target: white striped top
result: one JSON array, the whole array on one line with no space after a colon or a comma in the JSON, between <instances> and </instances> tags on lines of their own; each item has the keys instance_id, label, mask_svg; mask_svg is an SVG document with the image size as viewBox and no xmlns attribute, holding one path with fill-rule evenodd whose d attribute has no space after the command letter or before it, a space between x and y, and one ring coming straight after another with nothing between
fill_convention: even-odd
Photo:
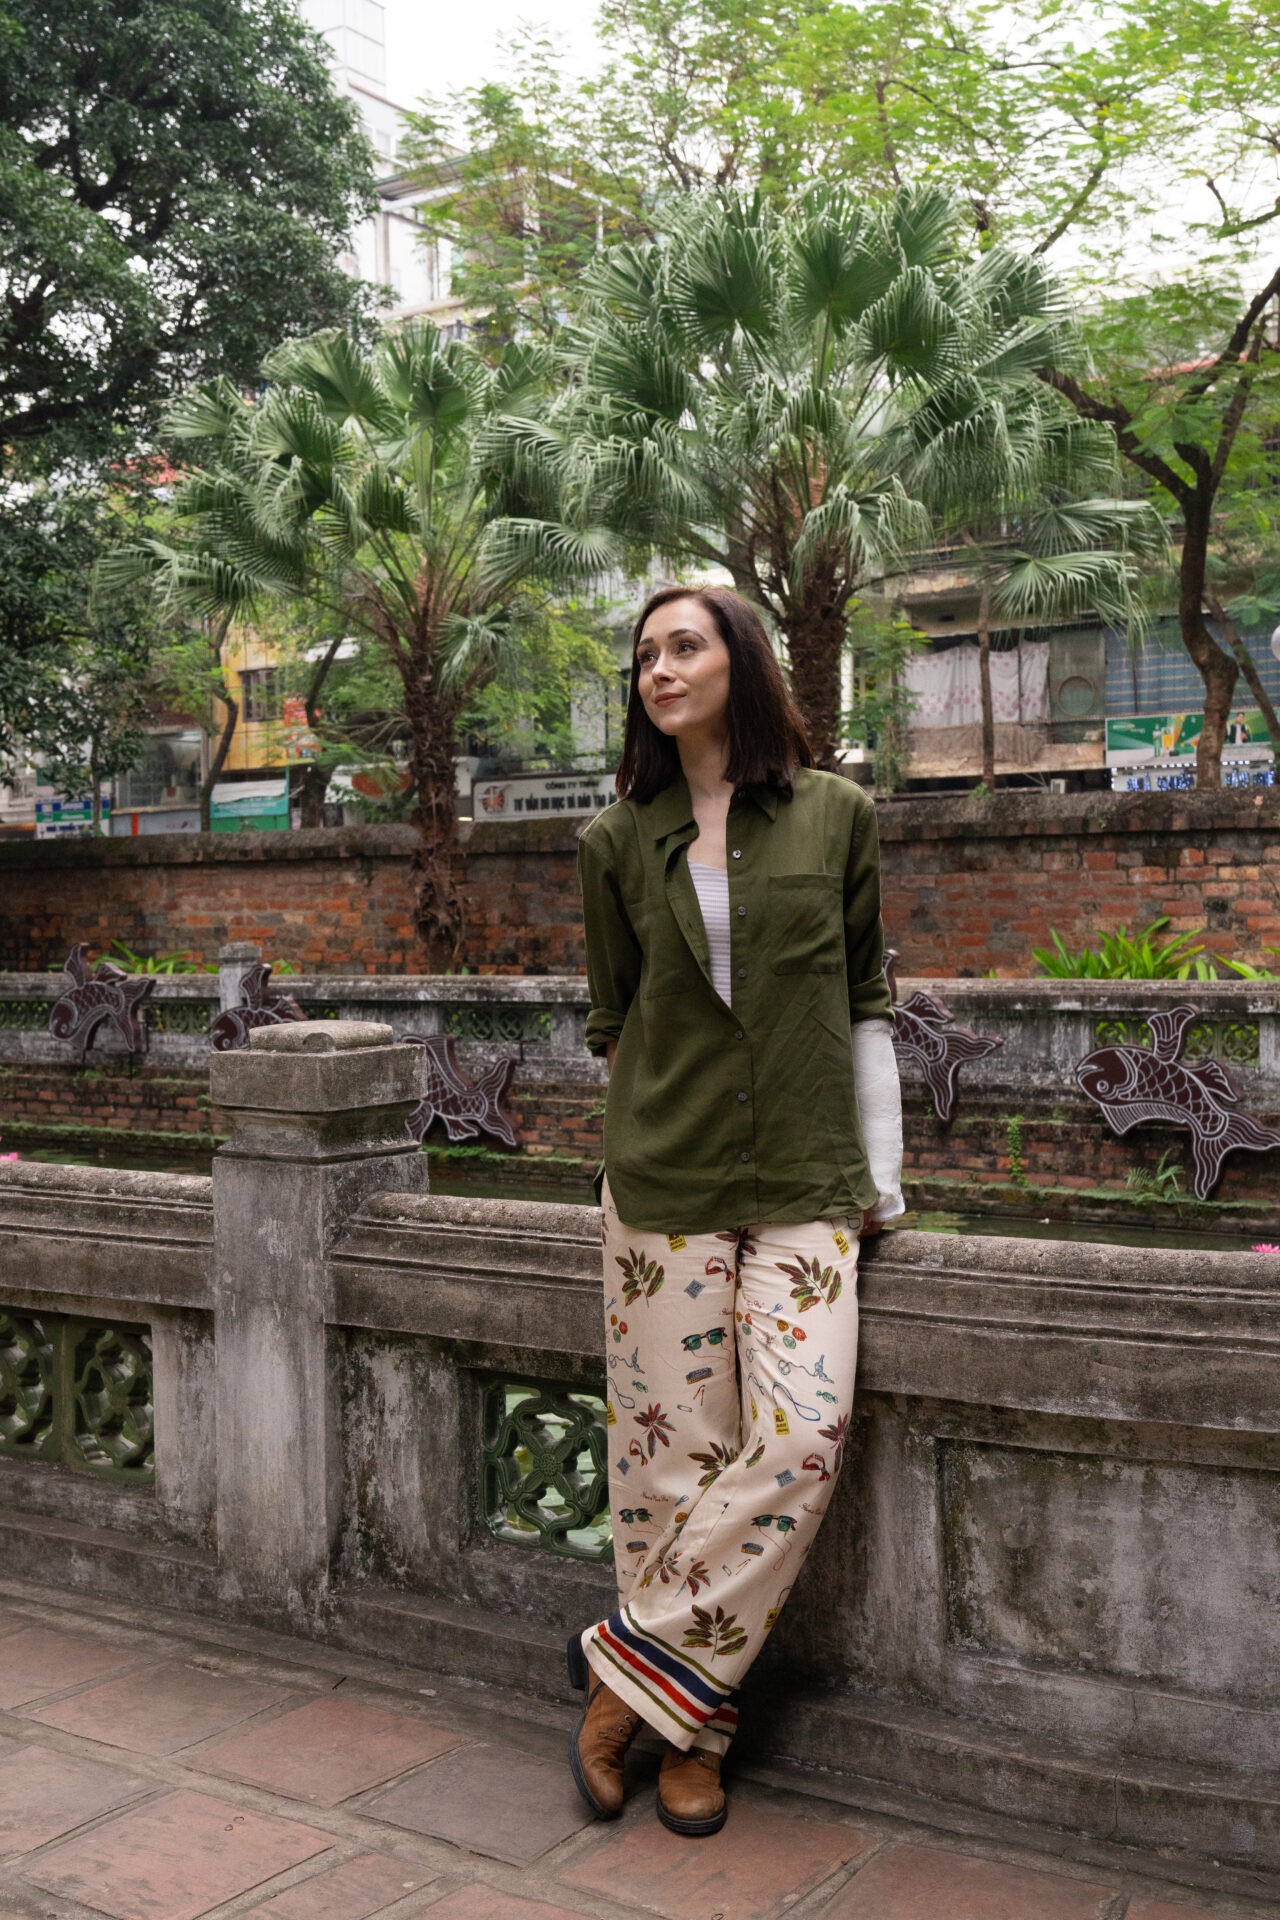
<instances>
[{"instance_id":1,"label":"white striped top","mask_svg":"<svg viewBox=\"0 0 1280 1920\"><path fill-rule=\"evenodd\" d=\"M730 934L730 903L727 871L722 868L690 861L688 867L698 899L708 939L712 980L717 993L727 1005L731 1004Z\"/></svg>"}]
</instances>

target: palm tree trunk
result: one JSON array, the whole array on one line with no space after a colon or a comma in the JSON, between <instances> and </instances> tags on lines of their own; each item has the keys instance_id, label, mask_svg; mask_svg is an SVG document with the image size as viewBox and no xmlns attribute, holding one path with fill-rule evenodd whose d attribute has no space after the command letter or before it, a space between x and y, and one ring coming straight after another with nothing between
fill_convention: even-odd
<instances>
[{"instance_id":1,"label":"palm tree trunk","mask_svg":"<svg viewBox=\"0 0 1280 1920\"><path fill-rule=\"evenodd\" d=\"M784 621L783 629L788 646L792 690L806 728L817 767L828 769L835 767L841 699L841 668L847 628L844 604L827 604L804 605Z\"/></svg>"},{"instance_id":2,"label":"palm tree trunk","mask_svg":"<svg viewBox=\"0 0 1280 1920\"><path fill-rule=\"evenodd\" d=\"M415 891L415 923L429 971L442 971L456 961L461 937L462 913L455 866L457 847L456 766L456 712L434 692L430 670L416 672L410 667L404 674L405 709L410 731L412 776L416 801L410 817L419 837L411 865Z\"/></svg>"},{"instance_id":3,"label":"palm tree trunk","mask_svg":"<svg viewBox=\"0 0 1280 1920\"><path fill-rule=\"evenodd\" d=\"M980 590L978 618L979 666L981 704L981 729L982 781L988 789L993 791L995 786L995 754L994 713L990 666L990 637L991 591L989 580L983 578Z\"/></svg>"}]
</instances>

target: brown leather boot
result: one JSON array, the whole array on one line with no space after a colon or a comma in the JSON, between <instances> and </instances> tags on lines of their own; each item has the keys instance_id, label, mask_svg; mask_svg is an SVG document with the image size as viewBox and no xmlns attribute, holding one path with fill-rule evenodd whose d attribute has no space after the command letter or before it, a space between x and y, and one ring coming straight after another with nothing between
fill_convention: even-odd
<instances>
[{"instance_id":1,"label":"brown leather boot","mask_svg":"<svg viewBox=\"0 0 1280 1920\"><path fill-rule=\"evenodd\" d=\"M725 1823L728 1811L726 1798L721 1782L721 1757L718 1753L696 1748L684 1753L672 1747L664 1756L659 1775L657 1810L661 1822L672 1831L689 1836L706 1836L718 1831Z\"/></svg>"},{"instance_id":2,"label":"brown leather boot","mask_svg":"<svg viewBox=\"0 0 1280 1920\"><path fill-rule=\"evenodd\" d=\"M569 1759L575 1783L586 1804L601 1818L614 1818L621 1812L624 1795L623 1761L642 1721L603 1681L597 1681L589 1694L586 1708L569 1742Z\"/></svg>"}]
</instances>

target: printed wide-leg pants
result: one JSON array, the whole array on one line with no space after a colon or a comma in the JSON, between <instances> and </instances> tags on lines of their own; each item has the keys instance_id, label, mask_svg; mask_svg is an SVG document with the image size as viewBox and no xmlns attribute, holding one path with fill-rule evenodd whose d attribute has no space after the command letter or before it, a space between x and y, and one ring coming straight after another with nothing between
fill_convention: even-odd
<instances>
[{"instance_id":1,"label":"printed wide-leg pants","mask_svg":"<svg viewBox=\"0 0 1280 1920\"><path fill-rule=\"evenodd\" d=\"M602 1202L611 1510L620 1608L582 1636L591 1669L676 1747L726 1750L737 1725L736 1690L777 1618L819 1527L841 1465L853 1398L858 1318L856 1274L860 1217L746 1227L693 1237L636 1230L619 1221L606 1183Z\"/></svg>"}]
</instances>

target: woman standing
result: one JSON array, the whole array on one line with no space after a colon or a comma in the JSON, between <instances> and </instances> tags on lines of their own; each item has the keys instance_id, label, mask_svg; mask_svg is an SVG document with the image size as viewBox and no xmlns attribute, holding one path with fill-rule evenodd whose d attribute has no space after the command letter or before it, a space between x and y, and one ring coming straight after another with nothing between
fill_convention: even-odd
<instances>
[{"instance_id":1,"label":"woman standing","mask_svg":"<svg viewBox=\"0 0 1280 1920\"><path fill-rule=\"evenodd\" d=\"M619 789L622 800L589 823L579 842L591 1005L586 1042L609 1059L603 1221L610 1485L619 1610L569 1643L570 1673L589 1698L569 1750L575 1781L589 1805L604 1818L621 1810L625 1751L643 1722L670 1742L659 1777L658 1816L681 1834L714 1833L727 1817L719 1764L737 1725L737 1689L788 1597L836 1483L852 1406L857 1336L856 1266L859 1235L900 1211L901 1111L884 972L875 812L858 787L814 769L802 725L756 610L725 588L657 592L638 618Z\"/></svg>"}]
</instances>

